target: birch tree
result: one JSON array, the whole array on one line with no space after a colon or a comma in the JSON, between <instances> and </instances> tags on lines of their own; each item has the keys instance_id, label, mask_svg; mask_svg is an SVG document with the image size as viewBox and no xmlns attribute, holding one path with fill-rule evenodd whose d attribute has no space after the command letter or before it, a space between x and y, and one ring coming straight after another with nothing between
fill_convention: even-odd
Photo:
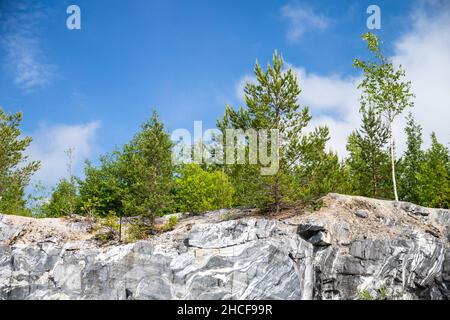
<instances>
[{"instance_id":1,"label":"birch tree","mask_svg":"<svg viewBox=\"0 0 450 320\"><path fill-rule=\"evenodd\" d=\"M382 116L388 129L390 157L393 189L395 200L398 201L395 161L395 144L392 127L395 119L407 108L413 106L412 98L415 96L411 93L411 85L410 81L405 81L405 71L401 66L397 67L387 58L383 54L380 48L380 43L378 37L374 34L369 32L363 35L363 39L367 42L367 47L372 57L368 60L354 59L353 63L354 67L363 71L363 80L357 87L363 91L360 98L361 106L363 110L369 107L374 109L376 113Z\"/></svg>"}]
</instances>

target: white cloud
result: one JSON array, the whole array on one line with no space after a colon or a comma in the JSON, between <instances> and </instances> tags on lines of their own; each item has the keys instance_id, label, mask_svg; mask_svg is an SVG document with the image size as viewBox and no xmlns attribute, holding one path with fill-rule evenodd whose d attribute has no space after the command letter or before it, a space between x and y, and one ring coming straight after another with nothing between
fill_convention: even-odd
<instances>
[{"instance_id":1,"label":"white cloud","mask_svg":"<svg viewBox=\"0 0 450 320\"><path fill-rule=\"evenodd\" d=\"M46 10L39 4L33 4L24 5L18 3L6 8L1 16L0 34L0 46L5 53L2 61L4 68L12 74L14 83L20 88L27 92L44 87L50 83L56 76L56 66L46 61L42 46L42 41L39 32L39 23L48 17Z\"/></svg>"},{"instance_id":2,"label":"white cloud","mask_svg":"<svg viewBox=\"0 0 450 320\"><path fill-rule=\"evenodd\" d=\"M311 7L303 5L296 3L292 3L286 5L281 8L281 13L282 17L286 19L289 23L289 27L287 33L287 37L289 41L295 42L299 41L305 32L309 29L314 29L323 30L328 27L330 22L328 18L323 15L315 13Z\"/></svg>"},{"instance_id":3,"label":"white cloud","mask_svg":"<svg viewBox=\"0 0 450 320\"><path fill-rule=\"evenodd\" d=\"M95 138L96 132L100 125L99 122L90 122L90 123L78 125L57 125L51 126L43 125L32 135L33 141L28 151L29 156L31 160L41 160L41 168L33 177L33 181L41 181L46 185L54 185L60 179L68 176L68 158L65 151L69 149L73 149L72 160L72 174L78 174L82 173L82 166L85 159L91 157L96 151Z\"/></svg>"},{"instance_id":4,"label":"white cloud","mask_svg":"<svg viewBox=\"0 0 450 320\"><path fill-rule=\"evenodd\" d=\"M430 132L435 131L440 141L448 145L450 141L450 93L450 7L448 3L440 6L436 2L438 13L432 14L422 11L414 13L411 19L414 23L412 31L406 34L397 41L395 48L395 55L393 59L395 63L400 64L405 68L407 77L412 81L412 89L416 96L413 112L418 122L423 125L425 137L428 143Z\"/></svg>"},{"instance_id":5,"label":"white cloud","mask_svg":"<svg viewBox=\"0 0 450 320\"><path fill-rule=\"evenodd\" d=\"M358 96L357 85L360 79L353 77L343 77L337 74L325 75L325 76L312 73L307 73L304 68L292 68L296 72L302 91L300 98L304 104L313 106L317 110L325 111L330 111L344 115L350 113L357 108Z\"/></svg>"},{"instance_id":6,"label":"white cloud","mask_svg":"<svg viewBox=\"0 0 450 320\"><path fill-rule=\"evenodd\" d=\"M407 77L412 83L412 89L416 96L414 109L404 111L404 116L398 118L393 128L397 149L397 156L403 152L406 144L404 130L405 121L404 117L409 111L413 112L417 121L422 125L425 143L424 147L428 147L430 143L430 132L435 131L440 141L446 145L450 144L450 93L450 14L449 5L444 9L439 10L440 2L434 2L434 14L425 14L423 10L415 12L411 17L412 29L395 41L393 60L395 64L400 64L405 68ZM297 73L300 86L302 90L300 97L300 104L309 106L315 115L311 123L310 128L320 125L328 125L331 133L330 148L337 151L341 156L346 155L346 141L349 134L360 126L359 104L358 100L359 94L357 87L359 79L335 74L320 75L308 72L303 68L292 66ZM249 75L238 81L239 99L243 101L242 87L245 79L253 79Z\"/></svg>"},{"instance_id":7,"label":"white cloud","mask_svg":"<svg viewBox=\"0 0 450 320\"><path fill-rule=\"evenodd\" d=\"M359 78L349 77L343 77L335 74L329 75L320 75L312 73L308 73L302 68L294 68L298 78L302 92L300 96L300 104L303 106L309 106L311 111L315 114L309 126L309 130L319 125L327 125L330 129L330 134L331 138L329 144L330 149L336 151L341 155L346 154L346 140L349 134L359 126L359 107L358 100L359 94L357 88Z\"/></svg>"}]
</instances>

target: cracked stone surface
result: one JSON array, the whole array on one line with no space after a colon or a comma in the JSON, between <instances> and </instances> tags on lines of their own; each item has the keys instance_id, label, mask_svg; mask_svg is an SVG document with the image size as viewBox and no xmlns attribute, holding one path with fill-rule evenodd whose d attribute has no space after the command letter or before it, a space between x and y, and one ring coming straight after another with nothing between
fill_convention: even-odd
<instances>
[{"instance_id":1,"label":"cracked stone surface","mask_svg":"<svg viewBox=\"0 0 450 320\"><path fill-rule=\"evenodd\" d=\"M449 240L450 210L424 208L411 204L331 194L324 198L324 206L318 212L302 213L293 210L276 217L255 215L252 211L221 210L198 216L188 216L182 219L175 230L130 244L99 246L83 219L36 219L0 215L0 299L357 299L362 291L368 291L374 298L382 288L389 299L450 299L450 255ZM364 210L369 214L364 220L354 215L355 210Z\"/></svg>"}]
</instances>

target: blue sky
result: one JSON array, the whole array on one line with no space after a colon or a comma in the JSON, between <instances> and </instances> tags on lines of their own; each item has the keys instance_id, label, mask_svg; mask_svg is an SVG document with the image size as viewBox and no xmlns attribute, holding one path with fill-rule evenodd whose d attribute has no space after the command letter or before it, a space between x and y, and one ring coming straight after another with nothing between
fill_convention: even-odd
<instances>
[{"instance_id":1,"label":"blue sky","mask_svg":"<svg viewBox=\"0 0 450 320\"><path fill-rule=\"evenodd\" d=\"M311 107L315 124L329 124L336 136L330 147L344 153L345 138L357 125L357 74L351 65L352 58L365 55L365 47L359 36L366 31L367 7L371 4L379 5L382 15L382 29L377 32L385 42L386 53L396 61L412 69L411 79L419 84L416 89L422 102L418 115L428 119L424 124L437 131L443 141L448 143L449 131L442 121L442 110L449 111L449 101L443 93L446 74L432 76L440 89L434 95L440 115L433 121L424 116L429 112L427 82L421 86L424 77L437 74L432 69L442 70L442 63L450 63L449 51L450 27L448 21L449 6L443 1L264 1L251 0L239 1L200 0L180 1L118 0L58 1L0 1L0 104L6 111L24 111L23 130L35 139L29 156L43 160L43 171L36 177L51 185L65 174L65 156L63 151L69 147L75 147L75 172L81 173L83 158L96 159L100 153L107 152L129 140L140 124L155 108L170 131L179 128L193 129L193 120L202 120L205 128L213 127L217 118L222 115L225 104L237 105L243 103L239 91L244 79L251 79L255 59L266 65L275 49L282 53L286 61L297 70L303 92L300 100ZM81 30L66 29L67 8L72 3L81 8ZM401 150L402 137L400 128L397 133ZM438 27L439 19L446 22Z\"/></svg>"}]
</instances>

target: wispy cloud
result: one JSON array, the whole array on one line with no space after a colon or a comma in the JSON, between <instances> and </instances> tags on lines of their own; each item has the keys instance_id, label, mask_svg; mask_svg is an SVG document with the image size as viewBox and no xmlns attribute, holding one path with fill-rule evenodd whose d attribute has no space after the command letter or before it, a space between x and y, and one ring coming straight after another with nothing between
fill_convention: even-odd
<instances>
[{"instance_id":1,"label":"wispy cloud","mask_svg":"<svg viewBox=\"0 0 450 320\"><path fill-rule=\"evenodd\" d=\"M42 5L34 3L11 3L7 5L4 4L1 9L2 13L0 17L0 45L5 54L2 63L5 70L9 72L13 78L13 82L20 88L28 92L47 86L56 77L56 66L48 62L45 58L45 54L42 45L41 29L40 24L48 17L49 13Z\"/></svg>"},{"instance_id":2,"label":"wispy cloud","mask_svg":"<svg viewBox=\"0 0 450 320\"><path fill-rule=\"evenodd\" d=\"M329 26L330 22L329 18L321 14L316 13L311 7L298 3L291 3L286 5L281 8L281 13L282 17L286 19L289 25L288 30L286 35L289 41L298 42L306 31L311 30L324 30Z\"/></svg>"}]
</instances>

